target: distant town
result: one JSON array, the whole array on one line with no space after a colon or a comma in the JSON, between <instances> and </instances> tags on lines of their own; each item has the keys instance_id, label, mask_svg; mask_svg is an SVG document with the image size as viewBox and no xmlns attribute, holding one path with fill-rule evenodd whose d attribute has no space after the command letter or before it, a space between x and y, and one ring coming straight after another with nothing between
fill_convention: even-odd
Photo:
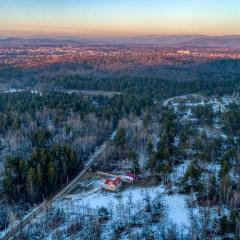
<instances>
[{"instance_id":1,"label":"distant town","mask_svg":"<svg viewBox=\"0 0 240 240\"><path fill-rule=\"evenodd\" d=\"M193 58L200 61L204 59L240 59L240 49L220 48L199 48L195 47L187 48L179 48L173 47L165 48L153 46L81 46L77 47L73 46L28 46L24 47L0 47L0 64L11 64L26 68L54 63L67 62L72 63L76 62L78 63L87 60L98 60L101 58L109 58L115 60L120 60L121 58L129 63L134 62L146 64L161 64L168 63L171 59L169 58L178 58L182 60L189 60Z\"/></svg>"}]
</instances>

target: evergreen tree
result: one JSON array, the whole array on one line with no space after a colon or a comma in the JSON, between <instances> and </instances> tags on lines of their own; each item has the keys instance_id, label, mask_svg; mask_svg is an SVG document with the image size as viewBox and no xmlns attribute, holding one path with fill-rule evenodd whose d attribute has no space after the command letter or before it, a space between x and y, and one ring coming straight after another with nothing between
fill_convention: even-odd
<instances>
[{"instance_id":1,"label":"evergreen tree","mask_svg":"<svg viewBox=\"0 0 240 240\"><path fill-rule=\"evenodd\" d=\"M27 192L28 196L32 202L33 201L37 199L34 198L36 197L35 186L34 188L35 184L34 178L35 174L34 170L31 166L29 170L28 169L27 179L26 177Z\"/></svg>"},{"instance_id":2,"label":"evergreen tree","mask_svg":"<svg viewBox=\"0 0 240 240\"><path fill-rule=\"evenodd\" d=\"M55 168L51 162L48 165L47 177L48 179L49 188L50 190L54 190L56 188L57 180L57 174Z\"/></svg>"}]
</instances>

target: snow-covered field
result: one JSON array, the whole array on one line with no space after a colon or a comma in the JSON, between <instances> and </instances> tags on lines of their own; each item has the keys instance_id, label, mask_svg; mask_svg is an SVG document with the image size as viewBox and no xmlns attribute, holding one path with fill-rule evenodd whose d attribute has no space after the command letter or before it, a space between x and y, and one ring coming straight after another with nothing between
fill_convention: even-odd
<instances>
[{"instance_id":1,"label":"snow-covered field","mask_svg":"<svg viewBox=\"0 0 240 240\"><path fill-rule=\"evenodd\" d=\"M166 194L162 194L167 190L162 186L157 186L155 187L145 188L141 188L133 187L124 191L120 193L102 192L92 194L82 199L77 197L71 200L61 199L58 202L54 203L54 207L64 209L64 211L68 211L68 207L70 204L72 209L76 209L81 206L84 206L96 209L103 207L110 209L112 207L115 211L119 203L120 204L127 205L131 201L134 211L141 210L141 204L148 195L152 201L153 200L162 195L163 204L166 208L167 215L170 221L180 227L185 226L189 226L189 216L187 207L186 202L186 195L174 194L170 195Z\"/></svg>"},{"instance_id":2,"label":"snow-covered field","mask_svg":"<svg viewBox=\"0 0 240 240\"><path fill-rule=\"evenodd\" d=\"M106 192L103 190L99 190L99 192L87 195L84 197L77 195L76 197L72 197L72 199L63 199L65 198L60 199L53 204L54 209L60 209L67 213L71 212L73 213L83 208L88 209L91 214L96 214L100 208L106 208L111 214L117 218L119 217L119 209L124 208L130 205L132 214L136 214L141 211L144 205L144 199L148 198L152 201L161 196L161 195L165 190L162 186L143 188L131 187L123 191L115 193L116 192Z\"/></svg>"},{"instance_id":3,"label":"snow-covered field","mask_svg":"<svg viewBox=\"0 0 240 240\"><path fill-rule=\"evenodd\" d=\"M167 215L169 220L179 228L190 227L189 211L187 205L187 197L186 195L174 194L172 195L164 195L163 197L163 201L166 207Z\"/></svg>"},{"instance_id":4,"label":"snow-covered field","mask_svg":"<svg viewBox=\"0 0 240 240\"><path fill-rule=\"evenodd\" d=\"M106 226L107 231L102 231L101 237L100 239L111 239L108 232L113 222L122 221L123 216L136 216L145 211L147 204L150 203L153 207L155 202L161 201L164 209L164 218L165 223L176 225L177 229L187 229L190 225L189 212L187 205L187 195L181 195L176 193L172 194L168 194L167 191L163 185L145 187L141 187L136 185L127 185L123 187L123 189L117 192L107 192L101 188L100 188L95 192L91 191L98 185L101 187L104 181L98 178L96 180L92 179L90 182L96 182L89 185L89 180L85 182L87 186L92 186L92 189L88 189L87 191L78 193L71 193L71 198L63 196L63 197L54 202L48 212L54 212L57 214L59 212L63 212L68 222L69 223L64 223L57 228L65 233L68 225L76 221L76 216L80 215L83 216L95 215L103 208L107 209L112 219ZM48 213L47 212L42 214L29 226L25 229L27 232L31 232L30 228L35 229L40 226L44 225L44 221ZM175 169L175 176L182 176L183 173L188 163L187 161ZM54 230L47 236L43 236L43 239L53 239ZM143 231L143 229L139 227L138 231ZM124 237L120 239L130 239ZM63 239L67 239L66 235ZM70 239L78 239L77 237ZM109 238L105 237L109 236Z\"/></svg>"}]
</instances>

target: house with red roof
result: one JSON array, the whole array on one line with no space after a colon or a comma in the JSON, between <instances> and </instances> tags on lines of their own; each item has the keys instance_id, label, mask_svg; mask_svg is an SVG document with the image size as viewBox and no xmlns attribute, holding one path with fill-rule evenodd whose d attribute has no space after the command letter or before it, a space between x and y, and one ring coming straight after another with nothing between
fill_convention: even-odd
<instances>
[{"instance_id":1,"label":"house with red roof","mask_svg":"<svg viewBox=\"0 0 240 240\"><path fill-rule=\"evenodd\" d=\"M120 177L118 177L114 179L109 179L109 178L105 180L104 185L105 189L112 191L115 191L119 189L121 185L122 182Z\"/></svg>"}]
</instances>

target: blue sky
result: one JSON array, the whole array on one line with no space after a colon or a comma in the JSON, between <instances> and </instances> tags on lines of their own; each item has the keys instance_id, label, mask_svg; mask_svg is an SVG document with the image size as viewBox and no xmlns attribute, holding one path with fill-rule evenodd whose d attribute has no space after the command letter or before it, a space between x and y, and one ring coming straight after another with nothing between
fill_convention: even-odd
<instances>
[{"instance_id":1,"label":"blue sky","mask_svg":"<svg viewBox=\"0 0 240 240\"><path fill-rule=\"evenodd\" d=\"M0 34L4 35L25 34L61 34L84 35L122 35L163 34L202 34L219 35L240 34L240 0L0 0Z\"/></svg>"}]
</instances>

